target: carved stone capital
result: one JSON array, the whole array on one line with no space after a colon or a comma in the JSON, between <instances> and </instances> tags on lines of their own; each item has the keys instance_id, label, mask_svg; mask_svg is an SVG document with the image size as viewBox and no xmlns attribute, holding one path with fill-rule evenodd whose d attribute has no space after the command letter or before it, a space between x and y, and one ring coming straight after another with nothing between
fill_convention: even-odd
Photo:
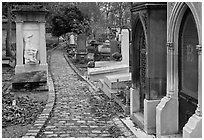
<instances>
[{"instance_id":1,"label":"carved stone capital","mask_svg":"<svg viewBox=\"0 0 204 140\"><path fill-rule=\"evenodd\" d=\"M200 55L202 50L202 46L199 44L200 45L196 45L196 49L197 49L199 55Z\"/></svg>"},{"instance_id":2,"label":"carved stone capital","mask_svg":"<svg viewBox=\"0 0 204 140\"><path fill-rule=\"evenodd\" d=\"M173 42L167 42L167 46L168 50L174 50L174 47Z\"/></svg>"},{"instance_id":3,"label":"carved stone capital","mask_svg":"<svg viewBox=\"0 0 204 140\"><path fill-rule=\"evenodd\" d=\"M198 116L202 116L199 104L197 104L197 108L195 112L196 115Z\"/></svg>"}]
</instances>

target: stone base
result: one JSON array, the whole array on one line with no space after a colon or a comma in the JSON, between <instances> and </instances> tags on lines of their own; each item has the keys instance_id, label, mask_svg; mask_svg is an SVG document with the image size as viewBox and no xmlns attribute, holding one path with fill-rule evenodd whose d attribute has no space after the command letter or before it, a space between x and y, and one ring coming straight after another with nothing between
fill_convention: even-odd
<instances>
[{"instance_id":1,"label":"stone base","mask_svg":"<svg viewBox=\"0 0 204 140\"><path fill-rule=\"evenodd\" d=\"M45 64L28 64L20 65L16 65L15 70L15 74L28 72L37 71L46 71L48 75L48 64L47 63Z\"/></svg>"},{"instance_id":2,"label":"stone base","mask_svg":"<svg viewBox=\"0 0 204 140\"><path fill-rule=\"evenodd\" d=\"M131 116L132 121L139 126L140 129L144 129L144 116L143 112L135 112L137 113L133 113Z\"/></svg>"},{"instance_id":3,"label":"stone base","mask_svg":"<svg viewBox=\"0 0 204 140\"><path fill-rule=\"evenodd\" d=\"M113 75L105 76L104 81L109 87L109 88L114 89L120 88L124 88L128 85L126 84L131 81L131 73L124 73L120 74L117 74ZM118 79L118 83L117 81Z\"/></svg>"},{"instance_id":4,"label":"stone base","mask_svg":"<svg viewBox=\"0 0 204 140\"><path fill-rule=\"evenodd\" d=\"M140 111L140 101L139 90L132 88L130 88L130 116L132 116L134 112L136 112Z\"/></svg>"},{"instance_id":5,"label":"stone base","mask_svg":"<svg viewBox=\"0 0 204 140\"><path fill-rule=\"evenodd\" d=\"M156 132L156 106L159 104L160 100L150 100L144 99L144 131L148 134L155 134Z\"/></svg>"},{"instance_id":6,"label":"stone base","mask_svg":"<svg viewBox=\"0 0 204 140\"><path fill-rule=\"evenodd\" d=\"M97 85L97 88L101 89L110 99L112 98L112 94L117 93L117 91L109 88L105 83L103 79L100 79Z\"/></svg>"},{"instance_id":7,"label":"stone base","mask_svg":"<svg viewBox=\"0 0 204 140\"><path fill-rule=\"evenodd\" d=\"M190 117L188 123L184 126L183 131L183 138L202 138L202 118L201 116L197 116L195 113L194 115Z\"/></svg>"},{"instance_id":8,"label":"stone base","mask_svg":"<svg viewBox=\"0 0 204 140\"><path fill-rule=\"evenodd\" d=\"M162 135L166 135L177 134L178 132L178 100L177 98L169 97L166 96L162 98L160 102L156 108L156 133L157 137L161 137Z\"/></svg>"},{"instance_id":9,"label":"stone base","mask_svg":"<svg viewBox=\"0 0 204 140\"><path fill-rule=\"evenodd\" d=\"M32 91L46 91L48 90L47 83L47 72L45 71L31 71L33 72L19 73L15 74L12 80L12 91L29 91L27 90Z\"/></svg>"}]
</instances>

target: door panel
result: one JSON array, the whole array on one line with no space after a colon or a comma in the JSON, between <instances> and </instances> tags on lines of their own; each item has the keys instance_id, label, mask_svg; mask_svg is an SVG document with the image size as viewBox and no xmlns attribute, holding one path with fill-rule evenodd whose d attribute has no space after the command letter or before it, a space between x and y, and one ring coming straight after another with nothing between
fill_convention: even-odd
<instances>
[{"instance_id":1,"label":"door panel","mask_svg":"<svg viewBox=\"0 0 204 140\"><path fill-rule=\"evenodd\" d=\"M196 25L192 14L189 8L188 8L185 13L182 22L180 30L179 43L179 127L181 131L183 127L187 122L188 120L195 112L195 110L197 106L198 92L198 56L196 48L196 46L198 43L198 35Z\"/></svg>"},{"instance_id":2,"label":"door panel","mask_svg":"<svg viewBox=\"0 0 204 140\"><path fill-rule=\"evenodd\" d=\"M140 58L140 99L141 103L140 101L141 110L143 111L144 103L145 94L146 84L146 50L145 37L143 29L141 29L139 41Z\"/></svg>"}]
</instances>

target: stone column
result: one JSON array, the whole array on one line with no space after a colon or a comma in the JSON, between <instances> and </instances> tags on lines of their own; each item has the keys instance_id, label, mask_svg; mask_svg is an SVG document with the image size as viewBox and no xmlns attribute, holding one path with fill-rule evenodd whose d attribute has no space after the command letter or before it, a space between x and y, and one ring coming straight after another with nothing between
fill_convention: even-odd
<instances>
[{"instance_id":1,"label":"stone column","mask_svg":"<svg viewBox=\"0 0 204 140\"><path fill-rule=\"evenodd\" d=\"M162 135L166 135L178 133L178 97L176 97L175 92L174 85L175 87L174 79L175 75L174 70L174 56L175 58L174 50L174 46L173 42L168 42L167 45L167 86L167 95L162 98L160 102L156 108L156 133L157 137L161 137Z\"/></svg>"},{"instance_id":2,"label":"stone column","mask_svg":"<svg viewBox=\"0 0 204 140\"><path fill-rule=\"evenodd\" d=\"M167 97L171 98L170 97L174 94L174 49L173 42L168 42L167 45Z\"/></svg>"},{"instance_id":3,"label":"stone column","mask_svg":"<svg viewBox=\"0 0 204 140\"><path fill-rule=\"evenodd\" d=\"M46 49L46 43L45 39L46 41L45 36L45 22L40 21L39 25L40 27L40 64L47 64L47 60Z\"/></svg>"},{"instance_id":4,"label":"stone column","mask_svg":"<svg viewBox=\"0 0 204 140\"><path fill-rule=\"evenodd\" d=\"M196 110L196 115L201 116L202 116L202 55L201 51L202 49L201 45L197 45L196 47L198 51L198 106Z\"/></svg>"},{"instance_id":5,"label":"stone column","mask_svg":"<svg viewBox=\"0 0 204 140\"><path fill-rule=\"evenodd\" d=\"M188 121L186 125L184 126L183 131L183 137L186 138L201 138L202 136L202 58L201 49L202 49L201 45L197 45L196 47L198 51L198 103L197 108L194 115L191 116Z\"/></svg>"},{"instance_id":6,"label":"stone column","mask_svg":"<svg viewBox=\"0 0 204 140\"><path fill-rule=\"evenodd\" d=\"M22 58L23 54L23 48L24 50L23 44L23 40L22 29L23 21L16 21L16 46L20 46L16 49L16 66L15 68L21 65L23 65L23 56Z\"/></svg>"},{"instance_id":7,"label":"stone column","mask_svg":"<svg viewBox=\"0 0 204 140\"><path fill-rule=\"evenodd\" d=\"M121 42L121 47L122 59L122 63L123 63L129 66L129 30L127 29L122 29L121 33L122 37Z\"/></svg>"}]
</instances>

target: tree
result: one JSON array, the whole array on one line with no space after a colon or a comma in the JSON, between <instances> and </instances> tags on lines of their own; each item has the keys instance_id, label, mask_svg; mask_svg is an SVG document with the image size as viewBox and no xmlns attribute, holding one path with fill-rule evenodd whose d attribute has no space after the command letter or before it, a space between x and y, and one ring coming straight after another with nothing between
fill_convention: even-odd
<instances>
[{"instance_id":1,"label":"tree","mask_svg":"<svg viewBox=\"0 0 204 140\"><path fill-rule=\"evenodd\" d=\"M89 29L89 20L78 8L74 6L75 7L63 7L61 10L63 11L59 14L55 15L52 19L52 33L54 36L58 36L58 37L69 32L74 32L78 34L83 33L87 33L88 35Z\"/></svg>"}]
</instances>

